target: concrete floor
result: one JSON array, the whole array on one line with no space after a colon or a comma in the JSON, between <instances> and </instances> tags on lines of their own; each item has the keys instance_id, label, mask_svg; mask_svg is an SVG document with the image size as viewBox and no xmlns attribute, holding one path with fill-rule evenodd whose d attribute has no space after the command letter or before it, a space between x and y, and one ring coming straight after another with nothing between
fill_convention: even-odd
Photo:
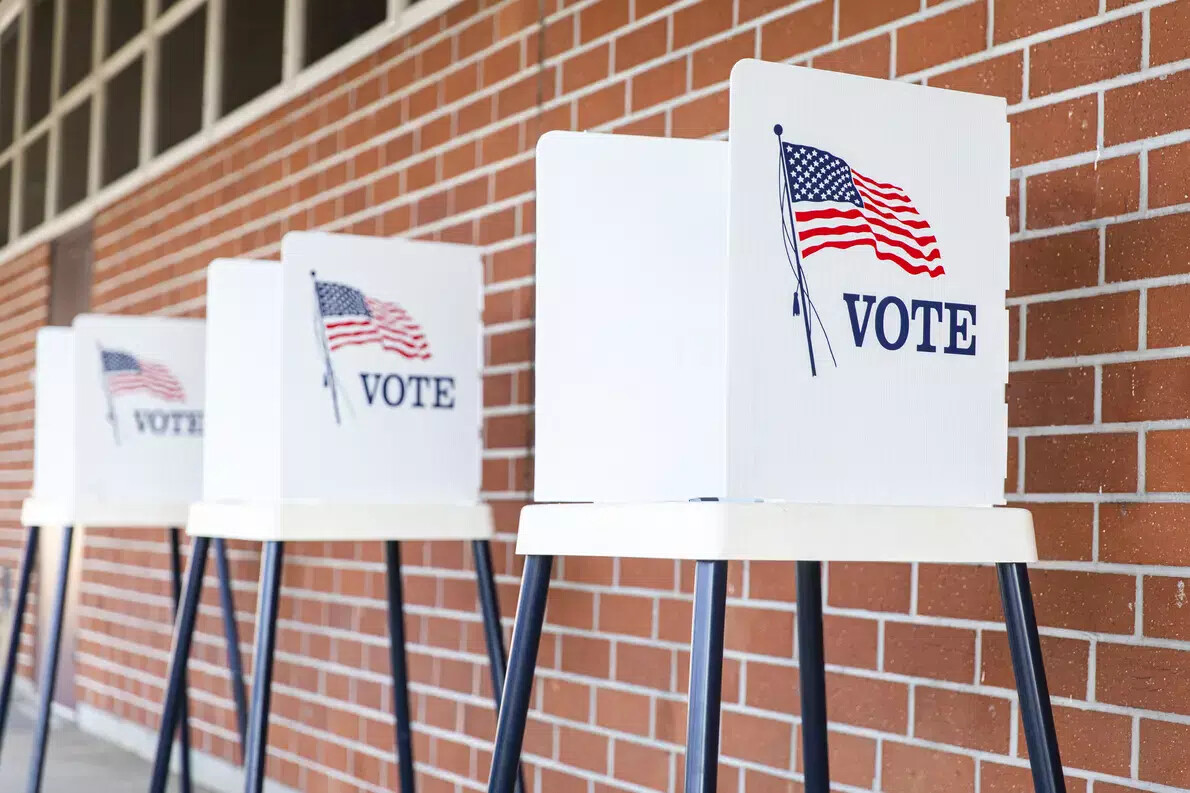
<instances>
[{"instance_id":1,"label":"concrete floor","mask_svg":"<svg viewBox=\"0 0 1190 793\"><path fill-rule=\"evenodd\" d=\"M150 768L149 763L134 755L80 731L72 723L56 722L51 732L46 759L42 793L131 793L147 790ZM0 762L0 793L25 793L34 722L14 701L10 714ZM176 778L170 785L170 791L178 791ZM193 793L209 793L196 786Z\"/></svg>"}]
</instances>

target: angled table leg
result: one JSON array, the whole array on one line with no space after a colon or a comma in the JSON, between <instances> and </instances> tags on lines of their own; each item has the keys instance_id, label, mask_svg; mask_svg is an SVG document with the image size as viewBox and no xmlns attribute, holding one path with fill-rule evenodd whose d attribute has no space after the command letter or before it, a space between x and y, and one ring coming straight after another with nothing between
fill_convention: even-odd
<instances>
[{"instance_id":1,"label":"angled table leg","mask_svg":"<svg viewBox=\"0 0 1190 793\"><path fill-rule=\"evenodd\" d=\"M63 529L62 546L49 639L42 662L42 671L39 687L38 715L35 730L26 789L28 793L39 793L43 781L45 759L60 652L63 621L66 604L73 539L74 526L67 526Z\"/></svg>"},{"instance_id":2,"label":"angled table leg","mask_svg":"<svg viewBox=\"0 0 1190 793\"><path fill-rule=\"evenodd\" d=\"M829 793L828 739L823 634L821 563L814 561L798 561L797 566L797 635L801 705L803 759L805 793Z\"/></svg>"},{"instance_id":3,"label":"angled table leg","mask_svg":"<svg viewBox=\"0 0 1190 793\"><path fill-rule=\"evenodd\" d=\"M415 766L412 748L412 730L409 699L406 645L403 606L400 551L398 542L389 540L384 542L387 579L387 615L390 638L390 663L393 682L394 710L396 733L397 764L401 793L412 793L415 789Z\"/></svg>"},{"instance_id":4,"label":"angled table leg","mask_svg":"<svg viewBox=\"0 0 1190 793\"><path fill-rule=\"evenodd\" d=\"M177 610L167 683L156 750L150 780L149 793L164 793L168 780L174 734L178 725L181 706L186 696L185 674L193 638L208 554L210 538L197 536L193 540L185 587Z\"/></svg>"},{"instance_id":5,"label":"angled table leg","mask_svg":"<svg viewBox=\"0 0 1190 793\"><path fill-rule=\"evenodd\" d=\"M255 643L255 667L244 765L245 769L245 793L262 793L266 771L267 736L276 635L283 562L283 541L266 542L261 577L260 598L257 613L257 627Z\"/></svg>"},{"instance_id":6,"label":"angled table leg","mask_svg":"<svg viewBox=\"0 0 1190 793\"><path fill-rule=\"evenodd\" d=\"M526 558L510 653L509 662L498 719L488 793L512 793L517 782L535 668L544 620L553 556L530 556Z\"/></svg>"},{"instance_id":7,"label":"angled table leg","mask_svg":"<svg viewBox=\"0 0 1190 793\"><path fill-rule=\"evenodd\" d=\"M472 546L476 569L478 593L483 620L486 647L489 660L489 666L497 715L499 714L506 672L506 661L497 590L493 572L489 540L474 540ZM523 771L518 767L516 793L522 793L525 789Z\"/></svg>"},{"instance_id":8,"label":"angled table leg","mask_svg":"<svg viewBox=\"0 0 1190 793\"><path fill-rule=\"evenodd\" d=\"M1054 725L1027 568L1024 563L998 563L997 567L1006 624L1021 712L1036 793L1065 793L1064 777Z\"/></svg>"},{"instance_id":9,"label":"angled table leg","mask_svg":"<svg viewBox=\"0 0 1190 793\"><path fill-rule=\"evenodd\" d=\"M696 574L691 649L687 741L685 765L685 793L712 793L716 792L719 749L723 652L728 562L721 560L696 562Z\"/></svg>"},{"instance_id":10,"label":"angled table leg","mask_svg":"<svg viewBox=\"0 0 1190 793\"><path fill-rule=\"evenodd\" d=\"M3 741L16 670L28 596L39 539L39 527L34 526L29 528L16 587L14 609L0 691L0 751L2 751Z\"/></svg>"},{"instance_id":11,"label":"angled table leg","mask_svg":"<svg viewBox=\"0 0 1190 793\"><path fill-rule=\"evenodd\" d=\"M241 756L245 752L247 727L247 704L244 675L234 600L231 587L231 574L226 549L226 541L221 537L213 540L221 606L223 616L225 639L231 690L235 704L237 729L239 737Z\"/></svg>"},{"instance_id":12,"label":"angled table leg","mask_svg":"<svg viewBox=\"0 0 1190 793\"><path fill-rule=\"evenodd\" d=\"M190 732L189 727L188 684L186 673L187 662L184 658L181 669L183 690L180 699L180 720L178 728L181 747L181 789L183 793L190 793L192 788ZM173 616L176 623L182 594L182 583L180 530L173 526L169 531L171 554L171 582L173 605Z\"/></svg>"}]
</instances>

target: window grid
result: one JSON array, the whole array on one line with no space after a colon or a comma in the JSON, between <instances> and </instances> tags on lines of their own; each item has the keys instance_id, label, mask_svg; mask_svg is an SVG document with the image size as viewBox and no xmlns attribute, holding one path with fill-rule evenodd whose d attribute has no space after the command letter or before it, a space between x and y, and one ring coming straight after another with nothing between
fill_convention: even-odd
<instances>
[{"instance_id":1,"label":"window grid","mask_svg":"<svg viewBox=\"0 0 1190 793\"><path fill-rule=\"evenodd\" d=\"M157 84L163 38L199 8L206 5L206 25L201 126L188 140L204 136L229 117L252 119L264 109L268 96L282 89L304 90L314 65L304 67L306 0L285 0L281 82L227 114L221 106L222 53L226 0L178 0L161 13L162 0L146 0L142 30L109 56L106 51L110 0L94 0L91 71L59 97L64 68L63 48L66 37L67 0L54 0L49 112L29 129L25 129L34 0L0 0L0 35L18 24L18 41L13 142L0 153L0 174L7 168L11 175L7 204L8 233L4 236L0 222L0 251L52 222L56 217L82 210L92 212L99 194L115 192L166 151L156 155L158 124ZM140 57L142 61L140 138L137 165L109 185L102 185L105 151L106 87L112 79ZM86 196L71 207L59 210L62 157L62 124L67 115L90 101ZM44 136L49 145L41 221L34 227L23 229L27 151ZM455 0L387 0L387 19L357 39L382 35L398 25L403 13L416 4L416 11L408 19L416 24L454 4Z\"/></svg>"}]
</instances>

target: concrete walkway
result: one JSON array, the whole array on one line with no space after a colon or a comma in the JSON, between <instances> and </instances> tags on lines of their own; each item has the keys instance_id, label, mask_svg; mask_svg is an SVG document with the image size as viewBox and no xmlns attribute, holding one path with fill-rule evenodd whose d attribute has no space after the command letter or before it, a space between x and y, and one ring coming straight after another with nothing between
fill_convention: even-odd
<instances>
[{"instance_id":1,"label":"concrete walkway","mask_svg":"<svg viewBox=\"0 0 1190 793\"><path fill-rule=\"evenodd\" d=\"M134 793L147 790L150 770L149 763L136 756L84 733L68 722L56 722L51 731L46 760L42 793ZM33 734L33 720L14 701L0 760L0 793L25 793ZM171 791L178 791L176 778L170 786ZM196 786L193 793L209 793Z\"/></svg>"}]
</instances>

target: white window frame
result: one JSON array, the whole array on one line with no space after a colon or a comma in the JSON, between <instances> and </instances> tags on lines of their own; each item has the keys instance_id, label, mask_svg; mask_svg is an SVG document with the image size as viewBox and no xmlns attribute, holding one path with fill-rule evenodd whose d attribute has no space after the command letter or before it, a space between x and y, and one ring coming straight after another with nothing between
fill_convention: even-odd
<instances>
[{"instance_id":1,"label":"white window frame","mask_svg":"<svg viewBox=\"0 0 1190 793\"><path fill-rule=\"evenodd\" d=\"M59 98L67 0L55 0L50 112L31 129L24 131L32 0L0 0L0 34L19 18L14 143L0 154L0 167L12 163L9 204L9 241L0 247L0 260L7 259L53 238L90 217L104 207L215 144L422 23L445 12L461 0L387 0L387 20L312 65L302 68L306 0L285 0L282 82L228 114L220 115L225 0L179 0L163 14L158 13L162 0L146 0L143 29L108 58L105 54L108 0L95 0L91 72ZM155 156L157 124L156 86L162 38L203 4L207 6L202 123L199 132L163 153ZM143 55L139 162L134 169L105 187L102 183L106 82ZM87 197L65 211L57 211L62 119L87 100L91 101ZM28 232L21 233L24 191L24 151L43 134L49 135L44 220Z\"/></svg>"}]
</instances>

